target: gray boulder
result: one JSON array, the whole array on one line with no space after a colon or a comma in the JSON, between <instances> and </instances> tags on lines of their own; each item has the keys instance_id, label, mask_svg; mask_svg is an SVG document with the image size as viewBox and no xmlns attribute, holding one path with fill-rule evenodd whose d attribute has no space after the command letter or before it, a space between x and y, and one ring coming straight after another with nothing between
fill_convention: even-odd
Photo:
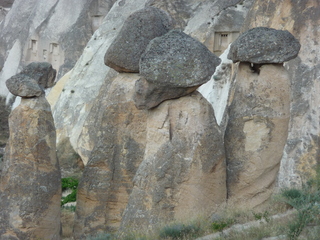
<instances>
[{"instance_id":1,"label":"gray boulder","mask_svg":"<svg viewBox=\"0 0 320 240\"><path fill-rule=\"evenodd\" d=\"M149 44L145 52L140 59L140 74L149 82L168 87L190 87L199 86L205 82L209 81L216 68L220 63L220 59L212 53L201 43L179 30L171 30L170 32L161 37L153 39Z\"/></svg>"},{"instance_id":2,"label":"gray boulder","mask_svg":"<svg viewBox=\"0 0 320 240\"><path fill-rule=\"evenodd\" d=\"M118 35L109 48L105 55L105 64L119 72L128 72L139 73L139 60L146 48L148 44L153 38L158 37L168 32L172 27L172 19L165 11L152 7L147 7L143 9L135 12L128 17Z\"/></svg>"},{"instance_id":3,"label":"gray boulder","mask_svg":"<svg viewBox=\"0 0 320 240\"><path fill-rule=\"evenodd\" d=\"M56 74L56 70L52 68L51 64L47 62L32 62L23 69L20 73L26 75L35 79L38 83L40 85L44 88L49 88L54 86L54 82Z\"/></svg>"},{"instance_id":4,"label":"gray boulder","mask_svg":"<svg viewBox=\"0 0 320 240\"><path fill-rule=\"evenodd\" d=\"M44 93L44 88L48 88L53 86L56 75L56 70L52 68L51 64L47 62L33 62L26 66L20 73L13 76L6 81L6 85L8 89L13 95L23 97L37 97Z\"/></svg>"},{"instance_id":5,"label":"gray boulder","mask_svg":"<svg viewBox=\"0 0 320 240\"><path fill-rule=\"evenodd\" d=\"M290 60L297 57L301 46L299 42L290 32L281 30L277 30L272 28L262 27L258 27L249 30L241 35L231 44L230 51L227 57L234 62L242 61L240 62L250 62L255 64L276 63L282 63Z\"/></svg>"},{"instance_id":6,"label":"gray boulder","mask_svg":"<svg viewBox=\"0 0 320 240\"><path fill-rule=\"evenodd\" d=\"M44 93L44 89L40 87L40 86L36 80L31 77L28 76L23 74L17 74L12 77L6 81L6 85L8 89L13 95L23 97L29 98L30 97L37 97L43 94Z\"/></svg>"},{"instance_id":7,"label":"gray boulder","mask_svg":"<svg viewBox=\"0 0 320 240\"><path fill-rule=\"evenodd\" d=\"M179 97L184 96L196 90L199 86L191 87L175 87L167 88L169 87L154 84L147 81L143 78L141 78L135 82L135 89L134 98L135 106L140 110L153 108L157 106L164 101L170 99L174 99Z\"/></svg>"}]
</instances>

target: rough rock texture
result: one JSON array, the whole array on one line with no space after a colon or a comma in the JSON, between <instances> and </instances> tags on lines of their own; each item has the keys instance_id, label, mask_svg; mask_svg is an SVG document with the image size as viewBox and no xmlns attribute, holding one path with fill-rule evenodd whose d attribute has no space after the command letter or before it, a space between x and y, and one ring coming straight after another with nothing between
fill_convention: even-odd
<instances>
[{"instance_id":1,"label":"rough rock texture","mask_svg":"<svg viewBox=\"0 0 320 240\"><path fill-rule=\"evenodd\" d=\"M189 94L194 91L198 88L198 86L185 88L185 87L168 87L155 84L149 82L144 79L145 78L141 78L135 82L135 91L134 98L135 106L139 109L149 109L153 108L157 106L162 102L169 99L174 99Z\"/></svg>"},{"instance_id":2,"label":"rough rock texture","mask_svg":"<svg viewBox=\"0 0 320 240\"><path fill-rule=\"evenodd\" d=\"M253 72L250 63L240 63L236 75L235 86L235 90L231 105L228 110L229 114L229 119L225 135L225 146L227 159L228 181L227 179L228 200L240 207L248 207L252 208L261 205L270 197L273 192L279 169L283 151L288 135L288 127L290 115L290 79L287 70L280 64L265 64L260 67L260 72Z\"/></svg>"},{"instance_id":3,"label":"rough rock texture","mask_svg":"<svg viewBox=\"0 0 320 240\"><path fill-rule=\"evenodd\" d=\"M316 164L319 162L320 144L320 127L319 123L320 113L319 105L320 101L320 95L318 94L320 90L320 75L319 71L320 67L319 56L320 56L319 39L320 11L320 2L315 0L308 1L306 0L299 1L298 3L286 0L280 2L275 0L257 0L249 13L244 25L246 30L258 26L263 26L286 30L290 32L299 40L301 47L299 54L297 58L286 63L285 66L289 73L291 81L291 111L288 139L283 154L278 180L278 187L285 187L300 186L302 182L306 181L314 172Z\"/></svg>"},{"instance_id":4,"label":"rough rock texture","mask_svg":"<svg viewBox=\"0 0 320 240\"><path fill-rule=\"evenodd\" d=\"M80 179L83 173L84 167L83 161L82 160L79 155L75 152L70 143L69 139L63 139L65 140L58 143L57 148L57 156L61 170L61 177L63 178L72 177L78 179Z\"/></svg>"},{"instance_id":5,"label":"rough rock texture","mask_svg":"<svg viewBox=\"0 0 320 240\"><path fill-rule=\"evenodd\" d=\"M220 59L212 53L201 43L179 30L171 30L166 34L151 41L140 60L140 74L149 82L168 87L191 87L198 86L210 80L210 78L214 72L216 67L220 64Z\"/></svg>"},{"instance_id":6,"label":"rough rock texture","mask_svg":"<svg viewBox=\"0 0 320 240\"><path fill-rule=\"evenodd\" d=\"M9 116L10 136L6 149L0 183L0 239L60 239L60 209L61 193L60 170L56 155L56 137L54 124L50 106L43 95L38 98L23 98L21 103Z\"/></svg>"},{"instance_id":7,"label":"rough rock texture","mask_svg":"<svg viewBox=\"0 0 320 240\"><path fill-rule=\"evenodd\" d=\"M37 81L39 85L43 87L44 88L51 88L54 84L55 79L56 75L56 70L52 68L51 64L47 62L33 62L24 67L23 69L20 73L28 76L31 77Z\"/></svg>"},{"instance_id":8,"label":"rough rock texture","mask_svg":"<svg viewBox=\"0 0 320 240\"><path fill-rule=\"evenodd\" d=\"M10 113L10 111L8 107L6 106L5 102L5 98L1 97L0 98L0 147L4 147L8 139L9 135L8 117Z\"/></svg>"},{"instance_id":9,"label":"rough rock texture","mask_svg":"<svg viewBox=\"0 0 320 240\"><path fill-rule=\"evenodd\" d=\"M57 77L58 79L71 69L81 55L85 46L95 30L102 22L103 18L113 5L116 0L109 0L105 1L97 0L72 0L68 1L62 0L53 0L49 1L35 0L15 0L14 3L5 18L0 24L0 93L1 96L7 96L8 92L4 83L7 79L16 74L21 68L34 61L49 61L58 72Z\"/></svg>"},{"instance_id":10,"label":"rough rock texture","mask_svg":"<svg viewBox=\"0 0 320 240\"><path fill-rule=\"evenodd\" d=\"M249 30L240 35L231 45L229 53L227 57L235 62L241 61L242 62L249 62L257 64L274 63L282 63L290 60L295 58L298 54L301 46L298 40L289 32L285 30L278 30L271 28L262 27L258 27Z\"/></svg>"},{"instance_id":11,"label":"rough rock texture","mask_svg":"<svg viewBox=\"0 0 320 240\"><path fill-rule=\"evenodd\" d=\"M172 27L172 19L167 13L162 10L152 7L147 7L133 13L128 17L116 38L107 51L104 58L105 64L119 72L128 72L139 73L139 61L148 44L153 38L158 37L168 32Z\"/></svg>"},{"instance_id":12,"label":"rough rock texture","mask_svg":"<svg viewBox=\"0 0 320 240\"><path fill-rule=\"evenodd\" d=\"M110 68L105 66L103 59L104 55L118 33L127 17L137 10L142 9L145 5L146 0L137 0L135 1L118 1L109 12L100 28L94 34L85 48L81 57L70 74L63 87L57 84L60 89L60 94L56 99L56 103L54 106L53 111L57 132L57 142L69 140L74 150L78 153L85 164L87 163L92 149L90 145L92 142L88 134L82 133L87 129L83 129L83 125L89 116L94 103L97 104L96 100L103 84L110 81L117 73ZM55 92L56 96L59 93Z\"/></svg>"},{"instance_id":13,"label":"rough rock texture","mask_svg":"<svg viewBox=\"0 0 320 240\"><path fill-rule=\"evenodd\" d=\"M124 213L121 227L123 231L128 227L143 230L169 221L189 219L197 215L208 216L222 203L226 201L226 169L224 148L222 135L218 126L215 121L214 115L211 105L196 91L194 94L174 100L170 100L163 103L158 107L149 111L147 122L147 131L146 148L144 154L143 161L140 165L134 179L134 186L126 209Z\"/></svg>"},{"instance_id":14,"label":"rough rock texture","mask_svg":"<svg viewBox=\"0 0 320 240\"><path fill-rule=\"evenodd\" d=\"M6 81L6 85L9 91L14 95L22 97L36 97L41 95L44 94L44 89L40 87L38 83L34 78L27 76L23 74L17 74L12 77Z\"/></svg>"},{"instance_id":15,"label":"rough rock texture","mask_svg":"<svg viewBox=\"0 0 320 240\"><path fill-rule=\"evenodd\" d=\"M120 74L111 81L106 82L102 88L89 117L84 125L82 136L83 139L90 139L90 142L82 142L81 146L91 152L90 158L86 166L78 188L76 215L75 219L74 232L75 239L82 239L88 234L100 231L105 232L117 230L120 224L122 213L127 205L128 199L133 186L132 180L140 163L143 159L146 137L146 121L147 117L146 112L137 110L132 100L134 89L134 81L140 77L136 74Z\"/></svg>"}]
</instances>

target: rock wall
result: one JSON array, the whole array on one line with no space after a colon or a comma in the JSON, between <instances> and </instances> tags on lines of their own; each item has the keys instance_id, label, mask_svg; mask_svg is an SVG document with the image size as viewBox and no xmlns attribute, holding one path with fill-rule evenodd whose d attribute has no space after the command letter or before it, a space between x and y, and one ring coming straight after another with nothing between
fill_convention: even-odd
<instances>
[{"instance_id":1,"label":"rock wall","mask_svg":"<svg viewBox=\"0 0 320 240\"><path fill-rule=\"evenodd\" d=\"M258 26L265 26L289 31L299 40L301 47L299 54L297 58L286 63L285 66L290 76L292 93L291 94L290 117L288 138L283 153L280 170L278 177L278 186L282 187L299 186L311 176L314 172L315 167L320 159L319 139L320 133L319 119L320 115L319 102L320 72L319 74L320 64L319 60L320 50L318 43L318 28L320 21L320 3L316 0L303 0L296 3L289 0L280 1L268 0L267 1L257 0L248 14L243 26L243 31Z\"/></svg>"},{"instance_id":2,"label":"rock wall","mask_svg":"<svg viewBox=\"0 0 320 240\"><path fill-rule=\"evenodd\" d=\"M1 44L0 51L0 95L6 97L8 92L4 84L5 80L18 72L24 66L34 61L46 61L51 63L54 68L58 70L58 79L73 67L75 63L82 53L84 47L105 16L112 6L115 0L104 1L98 0L89 0L73 1L57 0L46 2L35 0L15 0L10 10L0 25L0 40ZM63 24L60 23L63 18Z\"/></svg>"}]
</instances>

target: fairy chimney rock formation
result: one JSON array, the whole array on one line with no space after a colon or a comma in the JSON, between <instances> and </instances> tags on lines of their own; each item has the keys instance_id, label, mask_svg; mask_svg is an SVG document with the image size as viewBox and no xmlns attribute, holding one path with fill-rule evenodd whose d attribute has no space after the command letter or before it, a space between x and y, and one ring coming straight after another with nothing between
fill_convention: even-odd
<instances>
[{"instance_id":1,"label":"fairy chimney rock formation","mask_svg":"<svg viewBox=\"0 0 320 240\"><path fill-rule=\"evenodd\" d=\"M230 59L234 62L249 62L255 64L278 63L282 63L290 60L295 58L298 54L301 46L299 42L290 32L281 30L277 30L272 28L262 27L258 27L249 30L238 37L231 45L228 57Z\"/></svg>"},{"instance_id":2,"label":"fairy chimney rock formation","mask_svg":"<svg viewBox=\"0 0 320 240\"><path fill-rule=\"evenodd\" d=\"M215 211L218 206L226 201L226 167L222 133L215 120L214 112L210 104L197 92L177 99L165 101L157 107L148 111L146 146L143 159L134 178L134 185L126 208L123 214L121 231L127 228L145 230L170 221L189 219L197 215L209 217L211 213Z\"/></svg>"},{"instance_id":3,"label":"fairy chimney rock formation","mask_svg":"<svg viewBox=\"0 0 320 240\"><path fill-rule=\"evenodd\" d=\"M229 200L240 207L255 207L260 206L270 198L276 181L285 144L287 140L290 115L290 77L282 63L297 56L300 46L299 42L288 32L265 28L256 28L250 30L239 37L231 46L229 57L235 62L240 61L236 74L234 94L231 104L228 110L229 118L225 135L225 142L228 176L228 196Z\"/></svg>"},{"instance_id":4,"label":"fairy chimney rock formation","mask_svg":"<svg viewBox=\"0 0 320 240\"><path fill-rule=\"evenodd\" d=\"M2 210L0 214L0 239L60 239L60 225L61 177L59 165L56 156L56 135L55 128L50 106L46 99L43 91L43 87L48 85L46 79L40 77L42 75L55 77L55 71L48 65L49 68L45 68L43 72L37 70L38 63L31 67L27 67L29 75L19 74L7 80L7 85L11 93L22 97L20 105L13 110L9 117L9 122L10 136L6 148L0 182L0 207ZM41 80L42 88L37 84Z\"/></svg>"},{"instance_id":5,"label":"fairy chimney rock formation","mask_svg":"<svg viewBox=\"0 0 320 240\"><path fill-rule=\"evenodd\" d=\"M166 34L151 40L140 60L140 74L142 78L136 82L135 102L138 109L150 109L158 105L165 100L177 98L188 94L194 91L205 82L209 81L216 68L220 63L220 59L212 53L201 43L179 30L171 30Z\"/></svg>"},{"instance_id":6,"label":"fairy chimney rock formation","mask_svg":"<svg viewBox=\"0 0 320 240\"><path fill-rule=\"evenodd\" d=\"M153 38L158 37L168 32L172 27L172 19L165 11L152 7L147 7L135 12L128 17L116 38L110 46L106 53L104 58L105 64L119 72L138 73L139 71L139 61L148 44Z\"/></svg>"},{"instance_id":7,"label":"fairy chimney rock formation","mask_svg":"<svg viewBox=\"0 0 320 240\"><path fill-rule=\"evenodd\" d=\"M44 93L44 88L48 88L53 86L56 74L56 70L52 68L52 64L45 62L33 62L26 66L20 73L13 76L6 81L6 85L9 91L14 95L27 98L32 97L38 97Z\"/></svg>"}]
</instances>

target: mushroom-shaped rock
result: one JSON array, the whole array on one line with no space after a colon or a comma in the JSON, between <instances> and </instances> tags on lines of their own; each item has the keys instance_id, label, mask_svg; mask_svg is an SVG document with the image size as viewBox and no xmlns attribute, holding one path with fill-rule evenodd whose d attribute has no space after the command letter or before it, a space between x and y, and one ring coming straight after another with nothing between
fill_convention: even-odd
<instances>
[{"instance_id":1,"label":"mushroom-shaped rock","mask_svg":"<svg viewBox=\"0 0 320 240\"><path fill-rule=\"evenodd\" d=\"M257 27L250 30L240 35L231 45L228 57L230 59L234 62L248 62L256 64L277 63L282 63L290 60L296 57L298 54L301 46L298 40L289 32L285 30L277 30L272 28L262 27Z\"/></svg>"},{"instance_id":2,"label":"mushroom-shaped rock","mask_svg":"<svg viewBox=\"0 0 320 240\"><path fill-rule=\"evenodd\" d=\"M22 74L18 74L13 76L6 81L6 85L8 89L13 95L28 98L33 97L37 97L44 93L44 92L43 88L41 88L36 80L26 75Z\"/></svg>"},{"instance_id":3,"label":"mushroom-shaped rock","mask_svg":"<svg viewBox=\"0 0 320 240\"><path fill-rule=\"evenodd\" d=\"M153 39L149 44L145 52L140 59L140 75L144 77L149 82L168 87L190 87L199 86L208 81L209 81L214 72L216 67L220 64L220 59L206 48L203 44L179 30L171 30L170 32L160 37Z\"/></svg>"},{"instance_id":4,"label":"mushroom-shaped rock","mask_svg":"<svg viewBox=\"0 0 320 240\"><path fill-rule=\"evenodd\" d=\"M41 85L44 88L48 88L53 87L55 78L56 76L56 70L52 68L51 64L47 62L32 62L23 69L20 73L28 76L36 80L40 86Z\"/></svg>"},{"instance_id":5,"label":"mushroom-shaped rock","mask_svg":"<svg viewBox=\"0 0 320 240\"><path fill-rule=\"evenodd\" d=\"M152 7L147 7L138 11L137 11L128 17L118 35L107 51L104 58L105 64L119 72L126 72L139 73L139 60L146 48L148 44L153 38L158 37L168 32L172 27L172 19L165 11Z\"/></svg>"}]
</instances>

